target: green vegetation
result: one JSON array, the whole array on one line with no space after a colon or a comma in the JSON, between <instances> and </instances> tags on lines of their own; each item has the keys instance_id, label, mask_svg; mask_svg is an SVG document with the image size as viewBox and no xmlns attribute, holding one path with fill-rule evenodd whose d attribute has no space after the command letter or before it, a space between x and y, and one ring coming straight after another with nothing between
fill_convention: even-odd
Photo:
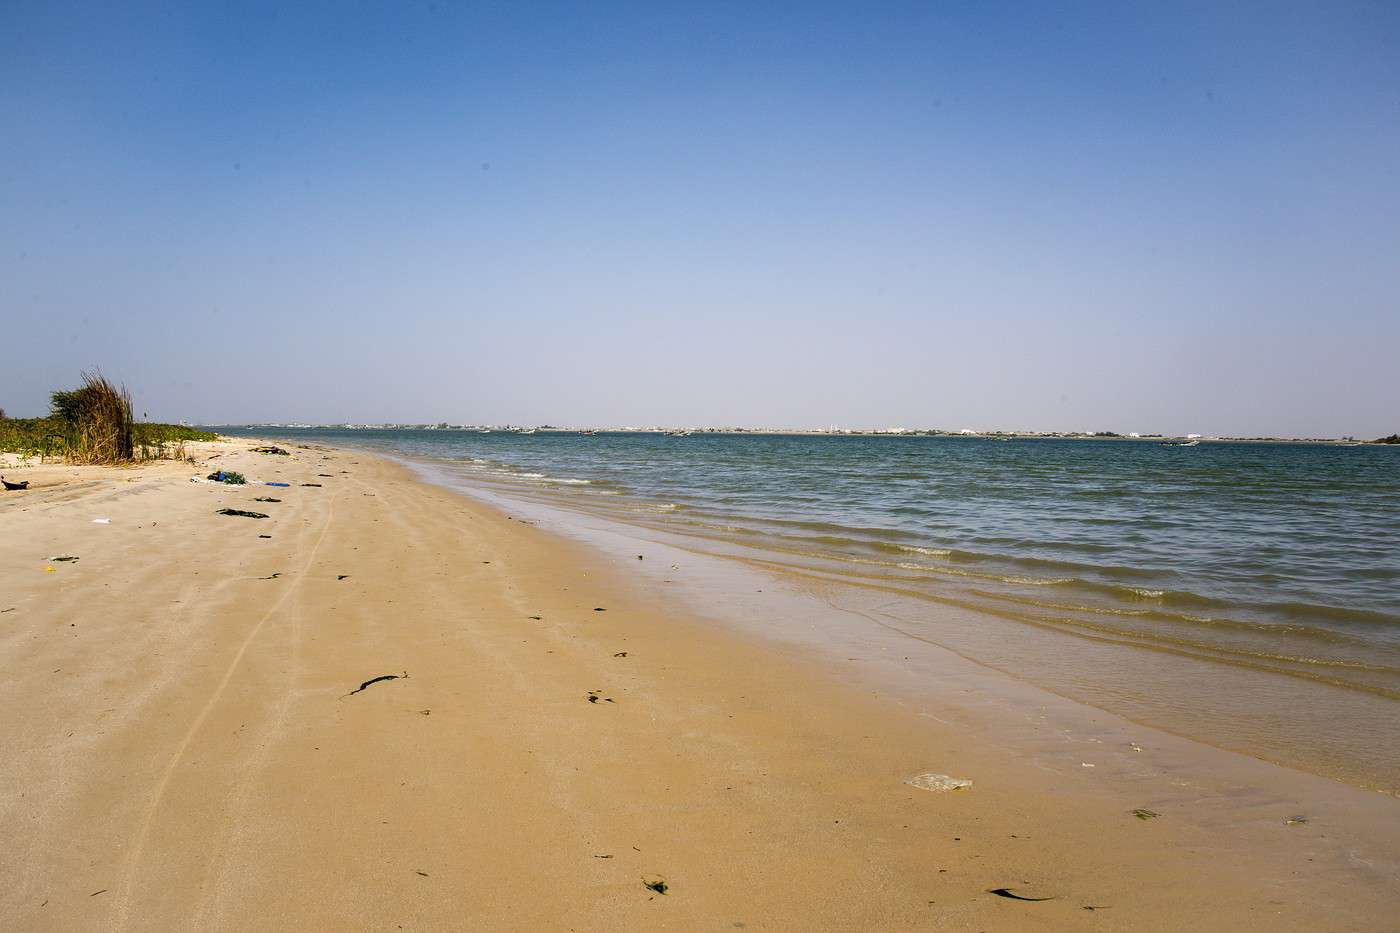
<instances>
[{"instance_id":1,"label":"green vegetation","mask_svg":"<svg viewBox=\"0 0 1400 933\"><path fill-rule=\"evenodd\" d=\"M60 457L69 463L110 464L153 459L184 459L184 442L216 439L216 435L177 425L138 423L133 420L130 397L125 389L116 387L103 376L83 373L81 387L51 393L51 415L41 418L11 419L0 414L0 451L17 453L25 457Z\"/></svg>"},{"instance_id":2,"label":"green vegetation","mask_svg":"<svg viewBox=\"0 0 1400 933\"><path fill-rule=\"evenodd\" d=\"M1382 444L1396 445L1400 444L1400 434L1392 434L1391 436L1376 439L1373 443Z\"/></svg>"},{"instance_id":3,"label":"green vegetation","mask_svg":"<svg viewBox=\"0 0 1400 933\"><path fill-rule=\"evenodd\" d=\"M191 441L213 441L219 439L217 434L181 425L137 422L133 428L134 443L138 451L163 448L167 445L178 445Z\"/></svg>"}]
</instances>

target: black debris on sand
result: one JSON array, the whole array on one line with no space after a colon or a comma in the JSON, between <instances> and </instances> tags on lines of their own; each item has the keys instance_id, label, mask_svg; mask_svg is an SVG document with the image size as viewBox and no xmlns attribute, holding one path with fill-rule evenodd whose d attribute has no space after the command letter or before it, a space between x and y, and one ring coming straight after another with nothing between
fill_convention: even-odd
<instances>
[{"instance_id":1,"label":"black debris on sand","mask_svg":"<svg viewBox=\"0 0 1400 933\"><path fill-rule=\"evenodd\" d=\"M362 683L357 689L345 694L342 698L354 695L365 690L370 686L379 683L399 679L407 679L409 675L405 672L398 675L382 675L370 679Z\"/></svg>"}]
</instances>

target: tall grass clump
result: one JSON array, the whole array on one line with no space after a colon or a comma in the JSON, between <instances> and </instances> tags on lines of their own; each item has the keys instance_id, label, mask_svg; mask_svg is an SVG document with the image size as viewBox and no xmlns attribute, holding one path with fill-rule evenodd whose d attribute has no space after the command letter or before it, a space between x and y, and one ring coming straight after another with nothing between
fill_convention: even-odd
<instances>
[{"instance_id":1,"label":"tall grass clump","mask_svg":"<svg viewBox=\"0 0 1400 933\"><path fill-rule=\"evenodd\" d=\"M107 464L131 461L134 453L132 404L126 387L118 388L99 373L93 374L83 372L81 387L70 390L52 392L51 397L51 420L61 426L66 442L66 457L70 462L84 464Z\"/></svg>"}]
</instances>

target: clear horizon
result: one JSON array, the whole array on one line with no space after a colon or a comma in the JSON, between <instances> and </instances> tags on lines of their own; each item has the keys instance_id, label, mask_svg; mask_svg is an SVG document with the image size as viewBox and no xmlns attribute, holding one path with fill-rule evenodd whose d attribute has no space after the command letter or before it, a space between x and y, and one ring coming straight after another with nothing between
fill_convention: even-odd
<instances>
[{"instance_id":1,"label":"clear horizon","mask_svg":"<svg viewBox=\"0 0 1400 933\"><path fill-rule=\"evenodd\" d=\"M382 5L135 5L9 3L0 16L0 317L0 406L15 417L47 412L47 395L95 367L131 388L139 415L207 424L265 422L929 427L1372 439L1400 431L1395 349L1400 343L1400 9L1385 3L1030 7L1017 12L920 4L678 7L548 4L514 8Z\"/></svg>"}]
</instances>

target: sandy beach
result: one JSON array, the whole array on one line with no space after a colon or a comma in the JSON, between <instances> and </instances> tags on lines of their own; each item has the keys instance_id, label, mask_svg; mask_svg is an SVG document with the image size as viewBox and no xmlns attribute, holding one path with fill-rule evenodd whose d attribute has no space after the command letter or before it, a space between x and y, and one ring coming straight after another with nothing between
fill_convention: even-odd
<instances>
[{"instance_id":1,"label":"sandy beach","mask_svg":"<svg viewBox=\"0 0 1400 933\"><path fill-rule=\"evenodd\" d=\"M1294 792L1324 795L1331 782L1258 762L1248 799L1254 808L1276 773L1277 800L1236 832L1153 807L1152 776L1101 782L1052 766L997 734L832 672L804 647L744 637L638 577L635 565L417 477L402 465L358 451L289 446L291 457L258 455L245 441L190 445L198 465L166 462L126 469L44 466L12 471L32 488L0 497L0 709L1 928L9 930L1378 930L1393 924L1399 903L1392 829L1353 829L1396 814L1396 801L1337 785L1338 815L1289 823ZM905 783L923 772L972 780L971 788L937 793ZM189 482L219 468L288 487ZM265 520L216 514L223 507L267 513ZM1204 811L1230 799L1229 785L1213 790Z\"/></svg>"}]
</instances>

